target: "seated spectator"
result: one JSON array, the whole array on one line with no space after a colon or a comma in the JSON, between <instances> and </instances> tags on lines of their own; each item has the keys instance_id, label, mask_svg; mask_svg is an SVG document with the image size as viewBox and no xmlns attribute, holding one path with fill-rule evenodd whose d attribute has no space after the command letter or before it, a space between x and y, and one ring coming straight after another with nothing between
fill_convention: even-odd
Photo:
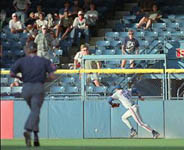
<instances>
[{"instance_id":1,"label":"seated spectator","mask_svg":"<svg viewBox=\"0 0 184 150\"><path fill-rule=\"evenodd\" d=\"M134 32L133 30L129 30L128 33L128 37L126 37L124 42L122 46L122 51L123 55L128 54L138 54L138 50L139 44L138 40L134 38ZM122 60L121 68L125 68L125 67L127 60ZM134 61L132 60L130 60L130 68L133 68L134 66Z\"/></svg>"},{"instance_id":2,"label":"seated spectator","mask_svg":"<svg viewBox=\"0 0 184 150\"><path fill-rule=\"evenodd\" d=\"M7 17L6 12L6 11L2 9L0 13L0 32L1 32L3 28L7 23L8 25L8 21L6 15Z\"/></svg>"},{"instance_id":3,"label":"seated spectator","mask_svg":"<svg viewBox=\"0 0 184 150\"><path fill-rule=\"evenodd\" d=\"M159 12L157 5L154 4L152 8L153 11L151 12L147 15L142 18L139 22L137 26L137 28L139 28L143 26L145 24L146 24L146 28L145 26L144 29L148 29L152 24L152 23L157 21L163 16L160 14L160 10Z\"/></svg>"},{"instance_id":4,"label":"seated spectator","mask_svg":"<svg viewBox=\"0 0 184 150\"><path fill-rule=\"evenodd\" d=\"M29 8L31 4L30 0L14 0L13 3L13 5L16 11L16 14L21 17L21 22L24 24L27 17L26 16Z\"/></svg>"},{"instance_id":5,"label":"seated spectator","mask_svg":"<svg viewBox=\"0 0 184 150\"><path fill-rule=\"evenodd\" d=\"M86 60L85 63L85 67L84 65L85 69L100 69L100 63L96 61L90 60ZM96 73L89 73L87 76L87 81L89 81L89 80L93 82L95 86L100 86L100 83L98 78L98 74ZM82 51L83 51L83 56L90 55L91 55L89 51L88 46L85 46Z\"/></svg>"},{"instance_id":6,"label":"seated spectator","mask_svg":"<svg viewBox=\"0 0 184 150\"><path fill-rule=\"evenodd\" d=\"M79 11L78 13L78 17L76 17L73 23L73 29L71 33L71 37L75 42L76 40L76 44L79 46L80 45L80 41L81 35L84 35L85 39L85 43L89 43L89 31L87 21L84 17L84 15L83 11Z\"/></svg>"},{"instance_id":7,"label":"seated spectator","mask_svg":"<svg viewBox=\"0 0 184 150\"><path fill-rule=\"evenodd\" d=\"M39 17L41 13L44 14L44 12L42 10L42 5L38 4L36 7L37 12L35 14L35 18L38 19L39 19Z\"/></svg>"},{"instance_id":8,"label":"seated spectator","mask_svg":"<svg viewBox=\"0 0 184 150\"><path fill-rule=\"evenodd\" d=\"M29 28L31 26L34 28L36 28L36 18L34 12L30 12L29 16L26 20L25 24L26 28L29 24Z\"/></svg>"},{"instance_id":9,"label":"seated spectator","mask_svg":"<svg viewBox=\"0 0 184 150\"><path fill-rule=\"evenodd\" d=\"M36 37L34 41L37 45L37 55L41 57L46 57L44 58L50 59L49 51L52 50L52 41L53 39L48 31L48 29L44 24L42 27L41 33L39 33Z\"/></svg>"},{"instance_id":10,"label":"seated spectator","mask_svg":"<svg viewBox=\"0 0 184 150\"><path fill-rule=\"evenodd\" d=\"M47 18L46 16L48 23L48 29L52 29L51 30L54 28L55 24L53 16L50 12L48 15L47 13Z\"/></svg>"},{"instance_id":11,"label":"seated spectator","mask_svg":"<svg viewBox=\"0 0 184 150\"><path fill-rule=\"evenodd\" d=\"M59 46L60 43L59 38L57 38L54 32L55 31L50 31L50 36L51 34L52 39L51 43L52 49L53 50L59 49L60 45Z\"/></svg>"},{"instance_id":12,"label":"seated spectator","mask_svg":"<svg viewBox=\"0 0 184 150\"><path fill-rule=\"evenodd\" d=\"M36 20L37 31L38 30L40 30L41 32L42 26L48 26L48 22L45 18L44 13L40 13L39 15L39 19Z\"/></svg>"},{"instance_id":13,"label":"seated spectator","mask_svg":"<svg viewBox=\"0 0 184 150\"><path fill-rule=\"evenodd\" d=\"M56 35L58 35L61 31L62 33L62 40L64 40L67 36L69 32L70 34L71 29L72 30L73 19L70 15L69 17L69 11L67 10L64 11L64 16L61 16L60 14L60 19L58 28L56 32L57 32Z\"/></svg>"},{"instance_id":14,"label":"seated spectator","mask_svg":"<svg viewBox=\"0 0 184 150\"><path fill-rule=\"evenodd\" d=\"M9 22L9 26L11 33L19 33L23 32L23 25L21 21L19 19L16 13L13 13L12 16L12 18Z\"/></svg>"},{"instance_id":15,"label":"seated spectator","mask_svg":"<svg viewBox=\"0 0 184 150\"><path fill-rule=\"evenodd\" d=\"M85 46L83 43L80 47L80 51L76 53L75 57L74 58L74 69L76 69L80 68L82 60L83 52L83 48L85 48Z\"/></svg>"},{"instance_id":16,"label":"seated spectator","mask_svg":"<svg viewBox=\"0 0 184 150\"><path fill-rule=\"evenodd\" d=\"M95 4L91 3L90 6L90 10L88 10L85 14L85 18L87 19L87 23L89 26L89 30L91 35L94 36L96 35L96 27L98 19L98 12L99 11L95 10Z\"/></svg>"},{"instance_id":17,"label":"seated spectator","mask_svg":"<svg viewBox=\"0 0 184 150\"><path fill-rule=\"evenodd\" d=\"M73 0L73 4L71 8L71 16L74 18L78 16L78 12L83 10L82 9L80 6L80 4L79 0Z\"/></svg>"},{"instance_id":18,"label":"seated spectator","mask_svg":"<svg viewBox=\"0 0 184 150\"><path fill-rule=\"evenodd\" d=\"M91 0L84 0L82 10L83 8L84 12L87 12L90 8L90 6Z\"/></svg>"},{"instance_id":19,"label":"seated spectator","mask_svg":"<svg viewBox=\"0 0 184 150\"><path fill-rule=\"evenodd\" d=\"M80 64L82 60L82 57L86 55L90 55L89 49L87 45L81 45L80 49L80 53L79 51L75 56L74 61L74 69L81 67ZM87 69L100 69L100 63L96 61L87 60L86 59L84 68ZM91 80L95 85L96 86L100 86L100 83L98 79L98 75L95 73L90 73L87 75L87 79L88 81Z\"/></svg>"},{"instance_id":20,"label":"seated spectator","mask_svg":"<svg viewBox=\"0 0 184 150\"><path fill-rule=\"evenodd\" d=\"M64 11L67 10L68 10L68 11L71 16L71 12L70 1L66 0L64 3L64 7L59 10L59 15L64 15Z\"/></svg>"},{"instance_id":21,"label":"seated spectator","mask_svg":"<svg viewBox=\"0 0 184 150\"><path fill-rule=\"evenodd\" d=\"M144 13L146 11L151 11L152 9L153 3L154 5L154 0L139 0L139 4L141 9L143 9Z\"/></svg>"}]
</instances>

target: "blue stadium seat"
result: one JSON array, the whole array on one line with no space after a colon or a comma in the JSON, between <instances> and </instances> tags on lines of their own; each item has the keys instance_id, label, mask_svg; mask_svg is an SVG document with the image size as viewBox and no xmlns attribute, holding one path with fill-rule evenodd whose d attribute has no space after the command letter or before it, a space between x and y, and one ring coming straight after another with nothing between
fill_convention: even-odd
<instances>
[{"instance_id":1,"label":"blue stadium seat","mask_svg":"<svg viewBox=\"0 0 184 150\"><path fill-rule=\"evenodd\" d=\"M22 88L23 87L18 86L20 87L12 87L11 92L12 95L20 97L21 96Z\"/></svg>"},{"instance_id":2,"label":"blue stadium seat","mask_svg":"<svg viewBox=\"0 0 184 150\"><path fill-rule=\"evenodd\" d=\"M110 48L110 41L97 41L96 44L96 48L105 47L106 48Z\"/></svg>"},{"instance_id":3,"label":"blue stadium seat","mask_svg":"<svg viewBox=\"0 0 184 150\"><path fill-rule=\"evenodd\" d=\"M152 26L153 31L158 31L158 32L162 31L166 31L167 30L166 25L166 23L153 23Z\"/></svg>"},{"instance_id":4,"label":"blue stadium seat","mask_svg":"<svg viewBox=\"0 0 184 150\"><path fill-rule=\"evenodd\" d=\"M145 37L149 37L153 39L154 40L158 39L159 34L157 33L159 32L155 31L152 32L149 31L145 33Z\"/></svg>"},{"instance_id":5,"label":"blue stadium seat","mask_svg":"<svg viewBox=\"0 0 184 150\"><path fill-rule=\"evenodd\" d=\"M80 92L79 88L76 86L68 86L66 92L70 94L74 93L72 94L76 93L75 94Z\"/></svg>"},{"instance_id":6,"label":"blue stadium seat","mask_svg":"<svg viewBox=\"0 0 184 150\"><path fill-rule=\"evenodd\" d=\"M119 40L119 32L106 32L105 35L105 40Z\"/></svg>"},{"instance_id":7,"label":"blue stadium seat","mask_svg":"<svg viewBox=\"0 0 184 150\"><path fill-rule=\"evenodd\" d=\"M5 87L1 86L1 94L0 92L1 96L9 96L11 93L11 87L7 86L9 87Z\"/></svg>"},{"instance_id":8,"label":"blue stadium seat","mask_svg":"<svg viewBox=\"0 0 184 150\"><path fill-rule=\"evenodd\" d=\"M110 47L114 49L116 49L121 48L122 44L122 41L117 41L113 40L111 41L110 42Z\"/></svg>"},{"instance_id":9,"label":"blue stadium seat","mask_svg":"<svg viewBox=\"0 0 184 150\"><path fill-rule=\"evenodd\" d=\"M61 86L52 86L50 89L50 93L53 94L61 94L65 93L66 90L65 87Z\"/></svg>"}]
</instances>

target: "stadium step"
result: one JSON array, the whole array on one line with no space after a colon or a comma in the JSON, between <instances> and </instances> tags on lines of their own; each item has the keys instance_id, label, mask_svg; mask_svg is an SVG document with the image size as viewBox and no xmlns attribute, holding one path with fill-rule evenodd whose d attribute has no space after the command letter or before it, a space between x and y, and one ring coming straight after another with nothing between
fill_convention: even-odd
<instances>
[{"instance_id":1,"label":"stadium step","mask_svg":"<svg viewBox=\"0 0 184 150\"><path fill-rule=\"evenodd\" d=\"M122 19L124 15L125 16L130 14L130 12L128 11L116 11L115 14L114 19Z\"/></svg>"},{"instance_id":2,"label":"stadium step","mask_svg":"<svg viewBox=\"0 0 184 150\"><path fill-rule=\"evenodd\" d=\"M102 37L103 35L104 37L106 32L111 32L112 30L112 28L101 28L100 30L99 28L97 35Z\"/></svg>"}]
</instances>

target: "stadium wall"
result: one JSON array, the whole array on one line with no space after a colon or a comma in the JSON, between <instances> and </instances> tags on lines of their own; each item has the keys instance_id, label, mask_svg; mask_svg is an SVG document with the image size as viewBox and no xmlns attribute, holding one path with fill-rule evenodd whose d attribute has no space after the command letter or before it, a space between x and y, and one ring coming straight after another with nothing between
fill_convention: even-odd
<instances>
[{"instance_id":1,"label":"stadium wall","mask_svg":"<svg viewBox=\"0 0 184 150\"><path fill-rule=\"evenodd\" d=\"M40 130L40 137L43 138L109 138L124 138L129 137L129 130L121 120L121 115L126 111L122 106L118 108L113 109L109 107L108 103L104 100L98 101L100 100L78 101L80 100L64 101L45 101L41 111ZM140 112L142 116L144 122L150 125L161 133L161 137L166 138L184 138L183 125L184 127L184 101L172 101L152 100L142 102L138 102L140 107ZM24 101L11 101L11 105L9 101L1 101L1 139L23 138L23 131L24 123L29 113L28 107ZM134 126L138 129L138 137L143 138L148 138L152 136L143 129L142 129L132 122ZM9 137L5 135L10 134Z\"/></svg>"}]
</instances>

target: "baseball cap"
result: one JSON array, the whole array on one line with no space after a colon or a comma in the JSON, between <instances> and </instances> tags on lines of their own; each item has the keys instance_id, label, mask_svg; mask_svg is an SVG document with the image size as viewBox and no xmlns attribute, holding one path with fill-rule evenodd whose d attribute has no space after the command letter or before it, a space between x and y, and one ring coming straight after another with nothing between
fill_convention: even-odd
<instances>
[{"instance_id":1,"label":"baseball cap","mask_svg":"<svg viewBox=\"0 0 184 150\"><path fill-rule=\"evenodd\" d=\"M115 89L121 89L121 87L122 86L119 85L115 86Z\"/></svg>"},{"instance_id":2,"label":"baseball cap","mask_svg":"<svg viewBox=\"0 0 184 150\"><path fill-rule=\"evenodd\" d=\"M14 13L13 12L12 17L17 16L17 15L18 14Z\"/></svg>"},{"instance_id":3,"label":"baseball cap","mask_svg":"<svg viewBox=\"0 0 184 150\"><path fill-rule=\"evenodd\" d=\"M84 14L83 11L79 11L78 14L79 15Z\"/></svg>"},{"instance_id":4,"label":"baseball cap","mask_svg":"<svg viewBox=\"0 0 184 150\"><path fill-rule=\"evenodd\" d=\"M32 41L30 42L27 44L26 43L25 49L26 51L33 52L37 51L37 44Z\"/></svg>"}]
</instances>

